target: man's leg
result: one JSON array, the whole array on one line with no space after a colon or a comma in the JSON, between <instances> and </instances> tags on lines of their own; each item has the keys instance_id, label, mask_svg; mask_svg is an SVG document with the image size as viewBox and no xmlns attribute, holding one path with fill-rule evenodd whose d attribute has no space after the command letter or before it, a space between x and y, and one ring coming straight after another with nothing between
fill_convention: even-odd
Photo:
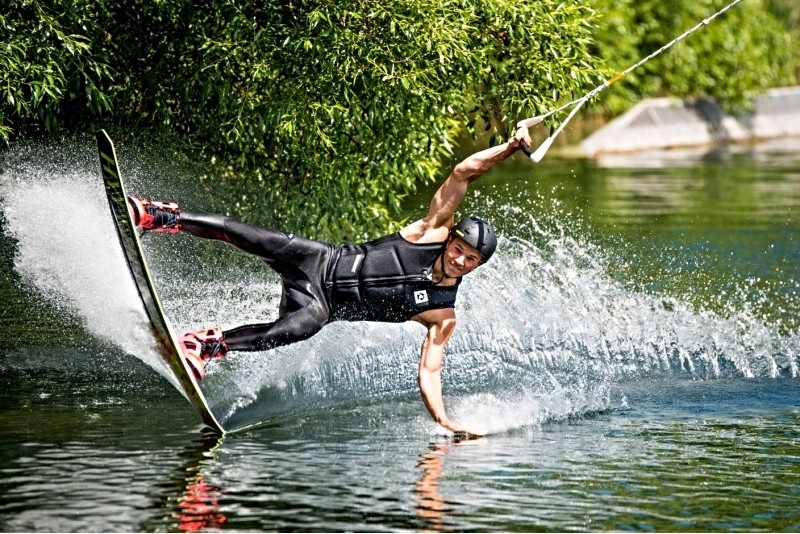
<instances>
[{"instance_id":1,"label":"man's leg","mask_svg":"<svg viewBox=\"0 0 800 534\"><path fill-rule=\"evenodd\" d=\"M184 352L198 379L204 376L205 364L212 359L224 357L228 350L261 351L307 339L317 333L328 322L330 313L322 282L333 247L326 244L301 238L272 229L246 224L222 215L181 212L177 205L154 202L128 197L136 224L147 230L172 232L183 231L198 237L222 241L261 258L280 275L283 283L283 291L278 320L271 323L247 325L223 332L217 327L184 333L180 339Z\"/></svg>"},{"instance_id":2,"label":"man's leg","mask_svg":"<svg viewBox=\"0 0 800 534\"><path fill-rule=\"evenodd\" d=\"M281 276L283 289L278 319L274 322L246 325L225 331L221 334L227 350L248 351L262 351L307 339L315 334L328 322L329 312L320 282L323 273L330 248L324 244L288 235L277 230L249 225L224 216L184 212L181 216L181 230L199 237L222 241L261 258Z\"/></svg>"},{"instance_id":3,"label":"man's leg","mask_svg":"<svg viewBox=\"0 0 800 534\"><path fill-rule=\"evenodd\" d=\"M284 314L274 322L266 324L245 325L223 332L223 336L229 349L235 351L264 351L308 339L321 330L326 322L320 320L319 314L314 312L310 307Z\"/></svg>"},{"instance_id":4,"label":"man's leg","mask_svg":"<svg viewBox=\"0 0 800 534\"><path fill-rule=\"evenodd\" d=\"M204 377L206 364L213 359L224 357L229 350L242 351L263 351L308 339L321 330L328 321L329 313L325 304L320 300L312 298L306 293L299 293L293 283L285 283L280 317L272 323L255 324L242 326L223 332L217 327L184 333L180 338L187 361L194 372L198 381Z\"/></svg>"},{"instance_id":5,"label":"man's leg","mask_svg":"<svg viewBox=\"0 0 800 534\"><path fill-rule=\"evenodd\" d=\"M269 262L277 258L277 254L290 240L290 236L280 231L246 224L222 215L199 213L182 212L177 204L152 201L128 196L128 203L136 226L148 231L174 233L184 231L198 237L223 241L252 254L257 255Z\"/></svg>"},{"instance_id":6,"label":"man's leg","mask_svg":"<svg viewBox=\"0 0 800 534\"><path fill-rule=\"evenodd\" d=\"M222 215L199 213L183 212L180 217L180 223L182 231L198 237L226 242L246 252L256 255L269 262L276 260L280 257L280 251L290 242L291 237L283 232L273 229L246 224Z\"/></svg>"}]
</instances>

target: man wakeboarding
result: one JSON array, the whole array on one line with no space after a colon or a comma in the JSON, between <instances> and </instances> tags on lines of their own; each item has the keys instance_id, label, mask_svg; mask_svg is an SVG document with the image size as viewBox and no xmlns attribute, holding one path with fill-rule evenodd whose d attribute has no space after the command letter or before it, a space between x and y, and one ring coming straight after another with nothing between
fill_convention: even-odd
<instances>
[{"instance_id":1,"label":"man wakeboarding","mask_svg":"<svg viewBox=\"0 0 800 534\"><path fill-rule=\"evenodd\" d=\"M208 361L225 356L228 351L263 351L310 338L331 321L419 322L428 329L421 347L418 382L423 402L434 420L443 427L459 435L479 435L447 418L442 396L441 372L445 346L456 328L455 300L462 277L489 260L497 247L496 233L490 224L477 217L468 217L455 224L454 214L465 196L469 185L518 150L521 144L531 145L527 128L520 128L508 142L472 154L457 165L434 195L426 215L395 233L367 243L335 245L309 240L277 230L249 225L221 215L182 211L177 204L151 201L129 196L128 203L136 225L146 231L176 233L181 231L199 237L223 241L264 260L281 278L282 292L278 319L273 322L240 326L223 332L219 326L184 333L178 340L184 355L198 380L203 379Z\"/></svg>"}]
</instances>

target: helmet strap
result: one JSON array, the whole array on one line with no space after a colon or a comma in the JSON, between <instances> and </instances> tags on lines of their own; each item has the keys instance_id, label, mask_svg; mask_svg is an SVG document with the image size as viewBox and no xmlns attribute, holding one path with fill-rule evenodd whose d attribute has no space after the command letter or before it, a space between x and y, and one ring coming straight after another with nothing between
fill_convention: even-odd
<instances>
[{"instance_id":1,"label":"helmet strap","mask_svg":"<svg viewBox=\"0 0 800 534\"><path fill-rule=\"evenodd\" d=\"M447 242L445 244L439 257L441 260L441 271L442 277L434 283L440 283L447 279L457 279L460 277L451 277L446 274L445 267L445 258L444 258L446 251L447 246L452 240L452 233L448 238Z\"/></svg>"}]
</instances>

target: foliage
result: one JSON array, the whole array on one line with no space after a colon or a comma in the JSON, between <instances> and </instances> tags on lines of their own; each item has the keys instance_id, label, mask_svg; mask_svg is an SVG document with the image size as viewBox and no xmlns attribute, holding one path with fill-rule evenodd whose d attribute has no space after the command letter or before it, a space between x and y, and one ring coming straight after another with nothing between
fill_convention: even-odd
<instances>
[{"instance_id":1,"label":"foliage","mask_svg":"<svg viewBox=\"0 0 800 534\"><path fill-rule=\"evenodd\" d=\"M68 119L86 113L96 116L111 110L111 71L107 63L94 57L92 45L87 35L97 35L98 29L93 21L95 14L90 2L48 2L33 0L6 0L7 7L0 15L0 84L0 139L8 140L12 132L12 124L26 125L52 131L57 125L59 118Z\"/></svg>"},{"instance_id":2,"label":"foliage","mask_svg":"<svg viewBox=\"0 0 800 534\"><path fill-rule=\"evenodd\" d=\"M404 197L425 181L442 179L441 165L464 133L499 143L519 117L541 113L585 93L614 71L596 69L598 53L610 68L623 69L723 6L726 0L534 0L361 0L283 0L267 3L239 0L212 0L199 4L191 0L6 0L7 8L0 13L0 138L8 140L14 130L53 129L59 122L73 126L88 121L105 126L110 119L126 127L137 125L176 133L213 164L213 177L200 177L209 191L236 201L229 204L236 214L300 231L309 236L354 239L386 232ZM613 87L602 100L614 111L631 105L637 95L714 96L728 107L742 106L756 93L791 80L792 54L789 32L762 4L793 11L791 0L748 0ZM598 29L593 8L603 15Z\"/></svg>"},{"instance_id":3,"label":"foliage","mask_svg":"<svg viewBox=\"0 0 800 534\"><path fill-rule=\"evenodd\" d=\"M181 14L183 41L168 47L168 51L186 50L155 67L158 84L142 90L155 96L141 111L172 128L187 132L213 154L225 154L221 171L234 159L237 163L228 178L241 191L239 210L255 205L270 206L280 225L302 223L304 232L353 237L364 227L381 234L405 195L419 182L437 178L440 163L468 122L507 134L509 121L534 112L597 79L589 53L591 11L573 2L545 1L521 3L508 0L369 0L355 4L347 0L268 3L213 2L210 9ZM245 179L239 169L254 169Z\"/></svg>"},{"instance_id":4,"label":"foliage","mask_svg":"<svg viewBox=\"0 0 800 534\"><path fill-rule=\"evenodd\" d=\"M795 78L800 78L800 47L795 43L800 43L800 3L795 0L766 0L766 6L769 12L780 22L784 25L789 32L793 42L794 54L793 63Z\"/></svg>"},{"instance_id":5,"label":"foliage","mask_svg":"<svg viewBox=\"0 0 800 534\"><path fill-rule=\"evenodd\" d=\"M794 49L789 32L760 0L749 0L739 4L627 76L604 96L603 106L614 114L623 111L640 97L671 96L686 98L714 97L727 111L749 110L753 98L768 88L794 83L793 69ZM591 6L598 11L597 52L614 71L622 71L727 5L731 0L677 0L666 2L659 0L591 0Z\"/></svg>"},{"instance_id":6,"label":"foliage","mask_svg":"<svg viewBox=\"0 0 800 534\"><path fill-rule=\"evenodd\" d=\"M133 1L107 0L12 0L11 10L2 17L4 51L0 63L9 73L0 123L6 128L39 120L50 130L68 107L85 101L88 116L96 118L113 104L116 123L161 126L184 135L215 161L239 194L239 211L266 205L276 221L262 215L262 222L292 223L310 234L353 237L367 226L372 234L383 231L402 200L419 182L439 177L441 159L450 152L457 135L480 128L497 133L492 142L505 137L518 116L531 116L599 81L590 52L592 11L576 0L524 2L509 0L288 0L271 3L213 0L199 6L190 0ZM207 185L219 192L219 183Z\"/></svg>"}]
</instances>

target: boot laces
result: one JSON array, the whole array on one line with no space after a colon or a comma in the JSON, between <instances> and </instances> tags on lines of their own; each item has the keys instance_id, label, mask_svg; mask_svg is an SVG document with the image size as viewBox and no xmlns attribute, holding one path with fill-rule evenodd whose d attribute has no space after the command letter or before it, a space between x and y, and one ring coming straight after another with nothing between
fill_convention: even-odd
<instances>
[{"instance_id":1,"label":"boot laces","mask_svg":"<svg viewBox=\"0 0 800 534\"><path fill-rule=\"evenodd\" d=\"M209 361L214 358L218 355L223 356L227 353L224 343L217 340L212 341L205 341L201 343L201 356L203 360Z\"/></svg>"},{"instance_id":2,"label":"boot laces","mask_svg":"<svg viewBox=\"0 0 800 534\"><path fill-rule=\"evenodd\" d=\"M153 217L153 221L152 228L167 228L174 227L178 222L180 216L176 213L150 204L145 207L148 214Z\"/></svg>"}]
</instances>

